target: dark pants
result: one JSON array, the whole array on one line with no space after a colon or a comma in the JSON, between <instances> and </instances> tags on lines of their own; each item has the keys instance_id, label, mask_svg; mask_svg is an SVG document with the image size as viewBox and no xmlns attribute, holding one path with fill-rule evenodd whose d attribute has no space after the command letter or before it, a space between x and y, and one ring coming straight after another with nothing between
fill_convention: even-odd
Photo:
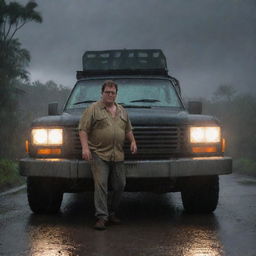
<instances>
[{"instance_id":1,"label":"dark pants","mask_svg":"<svg viewBox=\"0 0 256 256\"><path fill-rule=\"evenodd\" d=\"M94 153L92 155L91 168L93 176L94 182L94 202L96 211L95 216L98 218L102 218L107 220L109 215L113 215L117 210L120 203L122 193L124 190L126 182L126 178L124 164L123 162L113 162L105 161L101 159ZM108 181L111 183L112 192L108 197Z\"/></svg>"}]
</instances>

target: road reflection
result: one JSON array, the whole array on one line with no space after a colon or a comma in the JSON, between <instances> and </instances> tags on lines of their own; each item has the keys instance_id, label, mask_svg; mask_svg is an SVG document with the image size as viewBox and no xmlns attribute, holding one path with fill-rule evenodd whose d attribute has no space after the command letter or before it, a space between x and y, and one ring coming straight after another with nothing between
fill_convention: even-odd
<instances>
[{"instance_id":1,"label":"road reflection","mask_svg":"<svg viewBox=\"0 0 256 256\"><path fill-rule=\"evenodd\" d=\"M75 255L76 246L77 246L70 236L69 232L59 223L55 222L55 217L31 215L28 226L29 234L28 234L30 242L30 248L31 246L30 255L33 256L54 256L58 255L65 256L71 256ZM59 218L61 217L59 214Z\"/></svg>"},{"instance_id":2,"label":"road reflection","mask_svg":"<svg viewBox=\"0 0 256 256\"><path fill-rule=\"evenodd\" d=\"M219 225L217 219L214 214L210 215L190 215L184 214L182 208L172 196L154 196L149 195L145 196L140 194L138 195L126 195L121 205L120 215L123 220L123 224L119 226L109 226L107 230L102 232L96 231L92 228L94 223L92 198L85 202L83 197L72 197L71 200L67 200L61 214L54 216L49 216L31 215L27 224L27 230L31 248L30 253L31 256L54 256L58 255L67 256L89 255L102 256L169 256L173 255L182 256L220 256L224 255L223 247L218 236Z\"/></svg>"},{"instance_id":3,"label":"road reflection","mask_svg":"<svg viewBox=\"0 0 256 256\"><path fill-rule=\"evenodd\" d=\"M186 256L217 256L224 255L224 253L222 245L217 236L216 231L212 230L208 228L204 228L196 226L192 226L184 229L184 233L186 233L186 238L183 239L183 246L182 244L183 249L181 255Z\"/></svg>"}]
</instances>

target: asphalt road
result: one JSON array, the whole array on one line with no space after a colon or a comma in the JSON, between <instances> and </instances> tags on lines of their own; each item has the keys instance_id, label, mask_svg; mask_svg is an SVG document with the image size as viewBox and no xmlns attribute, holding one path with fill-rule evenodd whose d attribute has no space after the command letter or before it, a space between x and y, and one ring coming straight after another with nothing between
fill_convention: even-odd
<instances>
[{"instance_id":1,"label":"asphalt road","mask_svg":"<svg viewBox=\"0 0 256 256\"><path fill-rule=\"evenodd\" d=\"M21 255L42 256L73 256L77 255L100 256L196 256L217 256L221 255L240 256L256 256L256 179L238 175L220 176L220 198L217 210L212 215L189 215L184 213L179 192L160 195L140 193L125 193L120 208L120 216L123 222L118 226L109 226L106 231L97 231L92 228L94 224L94 215L92 194L65 194L60 214L54 216L40 215L34 215L30 210L27 203L25 190L10 194L0 195L0 255L7 256Z\"/></svg>"}]
</instances>

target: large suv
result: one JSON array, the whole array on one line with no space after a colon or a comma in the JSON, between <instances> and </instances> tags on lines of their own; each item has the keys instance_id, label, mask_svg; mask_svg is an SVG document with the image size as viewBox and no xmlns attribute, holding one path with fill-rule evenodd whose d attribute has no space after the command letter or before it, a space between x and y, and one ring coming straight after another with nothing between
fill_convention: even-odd
<instances>
[{"instance_id":1,"label":"large suv","mask_svg":"<svg viewBox=\"0 0 256 256\"><path fill-rule=\"evenodd\" d=\"M166 59L162 51L157 49L147 50L130 50L88 51L83 55L83 71L77 71L77 81L65 105L62 113L58 114L57 103L51 103L48 107L48 116L42 117L33 121L29 138L26 142L28 157L20 160L20 174L27 177L27 190L28 200L31 210L36 213L56 213L60 208L64 192L70 192L93 191L93 182L89 163L81 158L81 146L78 133L78 125L82 112L92 103L98 100L103 82L110 79L115 81L119 87L117 100L128 112L132 125L138 148L138 152L135 156L130 153L128 144L124 145L127 180L126 191L177 192L181 192L184 209L189 212L209 213L217 208L219 193L219 175L232 173L232 158L224 156L225 144L220 123L216 118L201 114L203 105L199 102L189 102L187 109L182 101L180 86L178 80L168 74Z\"/></svg>"}]
</instances>

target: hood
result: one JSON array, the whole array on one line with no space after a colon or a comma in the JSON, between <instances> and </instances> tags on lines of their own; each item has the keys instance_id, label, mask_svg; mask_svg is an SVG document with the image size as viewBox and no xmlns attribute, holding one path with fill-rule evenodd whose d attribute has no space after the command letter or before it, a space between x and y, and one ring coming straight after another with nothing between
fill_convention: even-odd
<instances>
[{"instance_id":1,"label":"hood","mask_svg":"<svg viewBox=\"0 0 256 256\"><path fill-rule=\"evenodd\" d=\"M35 119L32 123L32 127L39 126L74 126L78 125L79 119L80 121L81 113L79 116L78 114L74 115L75 114L62 113L61 115L51 116L46 116Z\"/></svg>"},{"instance_id":2,"label":"hood","mask_svg":"<svg viewBox=\"0 0 256 256\"><path fill-rule=\"evenodd\" d=\"M219 124L219 120L212 116L204 115L192 115L185 111L181 111L176 109L164 108L128 108L127 111L130 119L133 126L150 125L156 126L171 125L212 125ZM38 126L78 126L79 121L81 117L81 112L79 113L63 113L62 115L54 116L47 116L39 118L33 121L32 125L33 127Z\"/></svg>"},{"instance_id":3,"label":"hood","mask_svg":"<svg viewBox=\"0 0 256 256\"><path fill-rule=\"evenodd\" d=\"M164 108L151 108L149 109L128 109L129 117L133 125L160 125L199 125L219 124L219 120L212 116L204 115L192 115L185 111L181 111L176 109Z\"/></svg>"}]
</instances>

